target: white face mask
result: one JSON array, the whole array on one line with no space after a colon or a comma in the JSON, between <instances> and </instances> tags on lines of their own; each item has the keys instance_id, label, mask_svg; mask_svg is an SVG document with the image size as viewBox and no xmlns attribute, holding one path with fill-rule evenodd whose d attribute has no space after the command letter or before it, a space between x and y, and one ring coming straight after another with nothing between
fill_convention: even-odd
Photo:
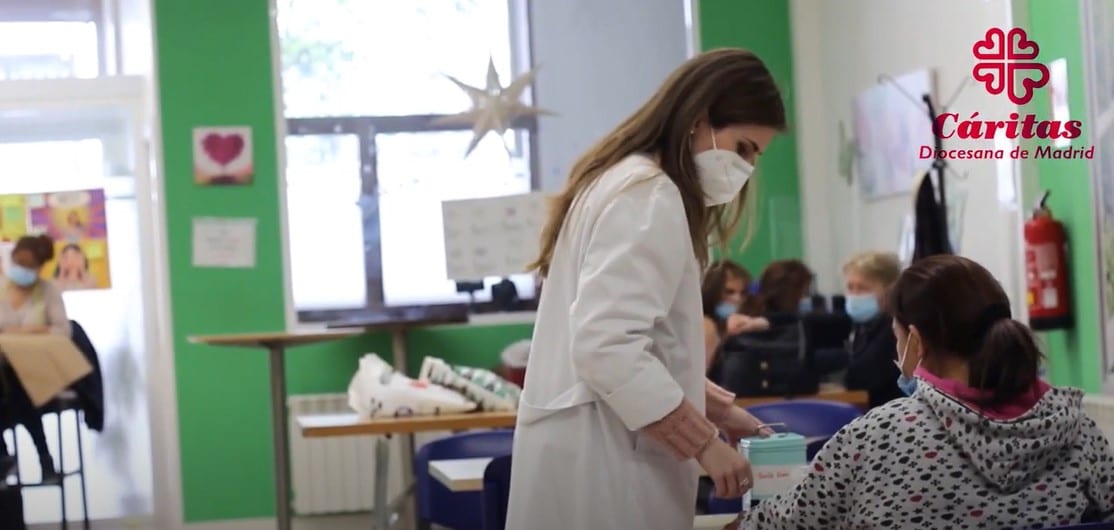
<instances>
[{"instance_id":1,"label":"white face mask","mask_svg":"<svg viewBox=\"0 0 1114 530\"><path fill-rule=\"evenodd\" d=\"M705 206L712 206L725 204L734 200L749 179L754 170L754 166L741 157L737 152L718 149L714 133L712 137L712 149L700 152L693 156L705 197Z\"/></svg>"},{"instance_id":2,"label":"white face mask","mask_svg":"<svg viewBox=\"0 0 1114 530\"><path fill-rule=\"evenodd\" d=\"M904 365L906 357L908 354L909 348L911 341L911 336L907 336L906 342L905 346L899 354L898 360L894 361L896 366L902 371L904 376ZM918 363L914 369L915 370L920 367L923 361L923 357Z\"/></svg>"}]
</instances>

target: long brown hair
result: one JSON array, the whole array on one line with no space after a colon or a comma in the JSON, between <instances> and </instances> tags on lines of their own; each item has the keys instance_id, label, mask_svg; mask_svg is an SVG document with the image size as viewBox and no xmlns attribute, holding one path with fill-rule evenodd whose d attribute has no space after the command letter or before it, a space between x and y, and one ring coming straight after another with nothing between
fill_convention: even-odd
<instances>
[{"instance_id":1,"label":"long brown hair","mask_svg":"<svg viewBox=\"0 0 1114 530\"><path fill-rule=\"evenodd\" d=\"M701 287L702 295L703 315L714 318L716 308L721 302L728 282L736 278L742 281L744 298L747 294L752 281L752 275L745 267L731 260L723 259L710 264L703 278Z\"/></svg>"},{"instance_id":2,"label":"long brown hair","mask_svg":"<svg viewBox=\"0 0 1114 530\"><path fill-rule=\"evenodd\" d=\"M990 406L1006 403L1031 389L1038 377L1042 355L1029 328L1011 317L1008 297L998 281L983 267L974 261L954 255L939 255L925 258L916 262L902 273L890 291L889 307L896 322L906 329L915 325L927 352L958 357L968 362L968 386L987 391L991 396L981 405Z\"/></svg>"},{"instance_id":3,"label":"long brown hair","mask_svg":"<svg viewBox=\"0 0 1114 530\"><path fill-rule=\"evenodd\" d=\"M793 313L798 310L801 299L808 294L814 275L807 265L798 260L782 260L771 262L763 271L759 280L758 291L755 295L748 298L743 310L748 316L761 316L771 313Z\"/></svg>"},{"instance_id":4,"label":"long brown hair","mask_svg":"<svg viewBox=\"0 0 1114 530\"><path fill-rule=\"evenodd\" d=\"M605 171L630 155L640 153L656 156L662 169L680 191L695 254L702 266L707 263L709 239L718 245L726 245L739 222L748 190L754 179L743 188L739 198L727 205L707 208L693 158L690 133L700 120L706 118L713 130L736 124L753 124L784 130L786 126L786 112L779 90L764 63L752 52L740 49L718 49L701 54L687 61L674 71L653 96L634 113L587 152L574 164L564 190L555 198L542 234L540 256L527 268L547 275L559 234L575 199Z\"/></svg>"}]
</instances>

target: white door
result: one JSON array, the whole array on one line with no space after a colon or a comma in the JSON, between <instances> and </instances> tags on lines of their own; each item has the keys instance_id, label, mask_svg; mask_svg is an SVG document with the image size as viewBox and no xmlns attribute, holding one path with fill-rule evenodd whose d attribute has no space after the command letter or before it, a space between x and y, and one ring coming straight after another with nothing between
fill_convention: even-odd
<instances>
[{"instance_id":1,"label":"white door","mask_svg":"<svg viewBox=\"0 0 1114 530\"><path fill-rule=\"evenodd\" d=\"M143 83L131 77L92 80L18 81L0 83L0 198L13 195L33 197L46 193L80 190L103 190L103 215L96 205L98 193L91 194L94 204L85 217L75 216L75 221L88 229L82 238L101 242L83 246L90 281L108 281L109 287L69 291L63 294L69 316L86 330L98 352L103 375L106 419L103 431L95 434L81 424L89 509L92 519L148 518L153 512L152 450L148 392L148 369L158 342L154 289L155 251L147 157L142 131ZM58 488L44 487L24 491L27 523L55 522L61 515ZM79 462L73 416L62 417L61 456L55 417L43 419L56 464L63 459L67 471ZM36 481L40 470L30 439L19 429L20 472L24 481ZM71 521L82 514L79 482L74 477L67 479L66 512ZM5 219L19 217L9 209L4 211ZM62 213L47 215L51 222Z\"/></svg>"}]
</instances>

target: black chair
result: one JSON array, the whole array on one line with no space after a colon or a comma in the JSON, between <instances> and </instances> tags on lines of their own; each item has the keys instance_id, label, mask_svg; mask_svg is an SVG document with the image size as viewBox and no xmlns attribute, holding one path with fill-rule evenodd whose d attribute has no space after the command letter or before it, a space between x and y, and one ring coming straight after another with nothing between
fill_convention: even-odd
<instances>
[{"instance_id":1,"label":"black chair","mask_svg":"<svg viewBox=\"0 0 1114 530\"><path fill-rule=\"evenodd\" d=\"M58 472L59 477L57 481L33 483L24 483L17 466L16 483L12 487L21 488L56 487L60 488L61 528L64 530L68 528L68 519L66 499L66 479L76 475L80 481L83 516L83 530L90 530L90 523L87 494L87 486L84 469L84 457L82 427L83 410L77 393L67 389L41 408L43 417L53 414L56 418L58 446ZM76 436L78 455L78 466L67 471L63 439L63 413L73 411L73 423ZM13 429L13 437L12 452L18 462L19 456L19 445Z\"/></svg>"},{"instance_id":2,"label":"black chair","mask_svg":"<svg viewBox=\"0 0 1114 530\"><path fill-rule=\"evenodd\" d=\"M68 519L66 499L66 479L76 475L80 481L83 516L83 529L90 530L90 524L87 493L87 484L84 470L83 421L91 430L99 431L103 428L104 418L103 384L98 354L82 326L75 321L71 321L72 334L71 339L93 367L93 371L39 409L42 419L51 414L56 417L58 448L58 481L32 483L24 483L17 469L15 484L9 486L19 488L60 487L61 526L64 529L68 528ZM67 412L73 412L74 426L78 451L78 462L76 468L66 470L63 432L63 414ZM12 431L12 451L18 462L19 449L13 426Z\"/></svg>"}]
</instances>

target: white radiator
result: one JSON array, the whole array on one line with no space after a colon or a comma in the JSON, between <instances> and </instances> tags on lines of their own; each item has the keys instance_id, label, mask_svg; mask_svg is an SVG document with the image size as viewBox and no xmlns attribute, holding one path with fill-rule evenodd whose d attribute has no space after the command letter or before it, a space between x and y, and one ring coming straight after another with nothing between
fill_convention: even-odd
<instances>
[{"instance_id":1,"label":"white radiator","mask_svg":"<svg viewBox=\"0 0 1114 530\"><path fill-rule=\"evenodd\" d=\"M1085 411L1088 416L1093 419L1106 436L1108 440L1114 442L1114 396L1092 394L1088 394L1084 398L1083 402Z\"/></svg>"},{"instance_id":2,"label":"white radiator","mask_svg":"<svg viewBox=\"0 0 1114 530\"><path fill-rule=\"evenodd\" d=\"M375 460L375 436L350 436L308 439L302 436L296 422L298 415L315 414L350 413L346 394L318 394L288 397L290 453L294 512L299 515L329 514L368 511L373 507ZM394 498L403 491L402 465L413 465L402 458L398 436L390 440L390 467L388 477L388 498Z\"/></svg>"}]
</instances>

